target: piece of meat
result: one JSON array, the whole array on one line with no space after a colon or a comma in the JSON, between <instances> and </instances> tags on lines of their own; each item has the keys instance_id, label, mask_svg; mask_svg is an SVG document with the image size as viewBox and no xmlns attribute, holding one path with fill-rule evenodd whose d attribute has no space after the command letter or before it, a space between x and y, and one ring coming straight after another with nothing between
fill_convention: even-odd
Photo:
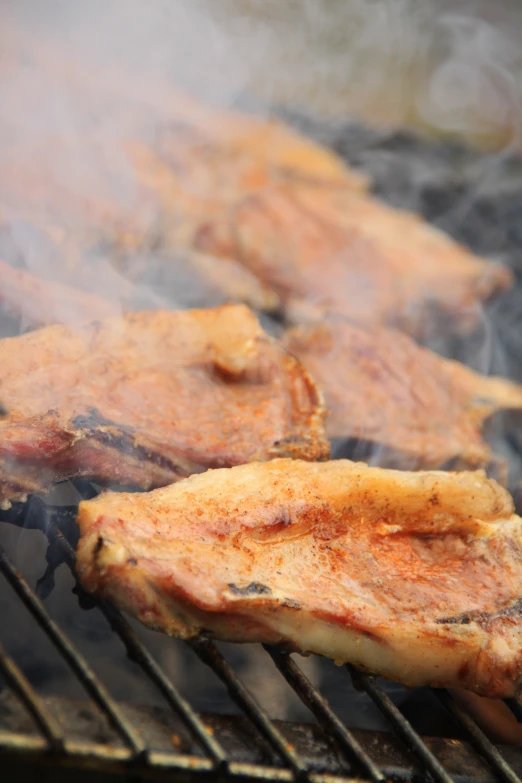
<instances>
[{"instance_id":1,"label":"piece of meat","mask_svg":"<svg viewBox=\"0 0 522 783\"><path fill-rule=\"evenodd\" d=\"M115 62L113 68L98 68L62 40L43 35L35 39L30 32L11 23L1 66L10 77L1 92L5 117L0 148L0 257L13 266L22 267L49 282L68 285L115 300L119 307L134 309L124 283L112 285L110 264L129 276L147 295L146 284L157 290L163 283L161 306L215 306L224 302L242 301L262 311L279 309L279 297L234 258L216 258L173 243L169 217L158 194L140 182L129 150L141 144L147 150L160 149L166 156L173 139L182 158L190 147L192 169L207 146L223 159L224 170L237 159L249 159L270 178L272 170L283 176L331 187L364 187L365 178L351 171L335 154L275 120L210 107L160 79L148 80ZM27 322L71 321L56 315L55 289L49 289L49 302L43 300ZM48 114L49 94L69 119L66 127ZM29 309L10 288L0 295L14 310ZM16 290L35 289L39 284L25 275ZM78 294L69 294L62 310L74 312ZM34 128L34 114L41 111L43 128Z\"/></svg>"},{"instance_id":2,"label":"piece of meat","mask_svg":"<svg viewBox=\"0 0 522 783\"><path fill-rule=\"evenodd\" d=\"M0 342L0 401L5 415L0 419L0 500L11 500L26 493L46 490L53 482L72 477L85 476L106 483L150 488L164 485L209 467L232 466L246 461L291 456L314 460L328 457L329 445L324 433L325 410L320 393L301 364L264 333L252 312L240 304L211 309L180 312L143 312L72 327L53 326Z\"/></svg>"},{"instance_id":3,"label":"piece of meat","mask_svg":"<svg viewBox=\"0 0 522 783\"><path fill-rule=\"evenodd\" d=\"M165 217L166 245L194 248L215 255L237 259L282 298L288 320L297 321L320 319L327 313L339 314L363 323L394 325L425 340L435 331L470 330L480 321L483 303L512 284L512 273L504 266L481 259L415 215L387 206L367 194L348 188L327 187L287 177L280 171L268 168L249 156L233 155L210 141L206 145L181 131L166 144L158 144L156 149L136 144L128 148L140 186L156 196Z\"/></svg>"},{"instance_id":4,"label":"piece of meat","mask_svg":"<svg viewBox=\"0 0 522 783\"><path fill-rule=\"evenodd\" d=\"M99 68L62 40L54 40L50 35L34 38L30 32L13 26L3 54L2 66L9 78L1 90L5 119L2 128L3 156L0 149L0 212L12 220L14 214L60 233L74 233L80 259L84 253L83 243L93 230L98 232L98 239L116 229L143 237L155 230L161 206L156 197L146 198L137 183L127 147L141 143L148 149L167 150L173 138L184 156L187 139L195 159L208 145L227 160L248 157L262 169L281 172L284 176L336 188L366 187L364 176L354 172L334 153L276 120L208 106L160 78L149 79L116 61L109 67ZM47 116L49 96L72 119L64 134L64 125ZM46 115L42 131L34 128L34 110ZM69 264L78 265L78 257ZM76 111L82 119L76 122Z\"/></svg>"},{"instance_id":5,"label":"piece of meat","mask_svg":"<svg viewBox=\"0 0 522 783\"><path fill-rule=\"evenodd\" d=\"M241 263L284 302L287 318L297 321L322 317L325 312L339 313L366 323L392 324L425 339L434 328L467 329L477 324L483 302L512 284L512 275L505 267L479 259L419 218L384 205L365 192L365 183L334 155L278 122L206 106L176 88L117 66L98 70L61 41L25 39L16 26L5 55L10 66L3 130L9 155L0 156L0 211L19 211L25 217L66 233L71 237L53 278L72 285L78 267L90 264L90 243L107 235L131 238L138 250L149 252L152 237L165 263L180 249L195 250ZM81 95L81 117L87 114L89 121L64 137L61 126L52 124L39 134L27 130L46 93L41 84L46 84L58 106L73 106Z\"/></svg>"},{"instance_id":6,"label":"piece of meat","mask_svg":"<svg viewBox=\"0 0 522 783\"><path fill-rule=\"evenodd\" d=\"M251 195L234 209L234 238L238 255L254 273L277 291L286 303L289 320L298 321L321 317L326 313L337 313L366 324L392 325L424 340L441 331L468 331L480 321L483 303L513 284L512 273L502 265L480 259L417 215L390 207L368 195L345 190L336 192L286 183ZM212 242L202 243L211 252Z\"/></svg>"},{"instance_id":7,"label":"piece of meat","mask_svg":"<svg viewBox=\"0 0 522 783\"><path fill-rule=\"evenodd\" d=\"M165 172L169 183L172 178L168 169L146 143L124 139L117 143L84 137L65 139L53 135L40 139L27 149L20 143L11 157L4 161L0 158L0 216L1 222L0 255L14 266L28 262L29 267L48 279L104 294L111 267L131 278L136 285L157 287L161 281L169 281L162 293L175 304L183 301L185 289L190 288L191 306L214 306L223 302L242 301L260 310L270 311L279 308L279 296L235 257L215 257L211 252L197 252L193 242L182 239L192 225L184 215L173 211L170 191L166 195L162 178L156 173L159 165ZM274 178L290 176L287 169L281 170L259 158L228 146L222 139L209 146L213 154L205 153L205 139L196 128L183 125L157 141L167 155L171 138L176 140L176 151L188 173L179 192L180 203L190 204L190 191L201 187L214 189L213 198L221 199L220 189L244 193ZM91 164L80 189L77 185L74 161L84 159ZM205 219L198 202L197 222L200 228ZM121 191L130 193L126 200L121 197ZM92 267L98 258L98 274ZM129 308L128 301L119 302Z\"/></svg>"},{"instance_id":8,"label":"piece of meat","mask_svg":"<svg viewBox=\"0 0 522 783\"><path fill-rule=\"evenodd\" d=\"M282 643L294 650L318 653L411 686L426 685L460 687L491 697L512 696L522 669L522 520L514 514L511 496L481 471L459 473L390 471L344 460L316 463L284 459L207 472L145 495L105 493L94 500L80 503L78 521L81 532L76 564L84 588L114 601L149 626L181 638L194 638L201 634L228 641Z\"/></svg>"},{"instance_id":9,"label":"piece of meat","mask_svg":"<svg viewBox=\"0 0 522 783\"><path fill-rule=\"evenodd\" d=\"M490 740L496 744L513 745L522 747L522 726L506 703L502 701L485 698L466 690L458 689L452 689L452 694L455 699L482 729Z\"/></svg>"},{"instance_id":10,"label":"piece of meat","mask_svg":"<svg viewBox=\"0 0 522 783\"><path fill-rule=\"evenodd\" d=\"M492 456L490 448L482 438L481 431L486 420L497 411L522 411L522 387L505 379L483 376L457 362L447 360L416 344L411 338L393 329L379 328L363 328L346 320L299 327L288 330L282 338L284 346L302 361L323 391L329 413L326 425L328 437L349 439L356 454L366 449L373 464L408 469L452 467L463 468L491 467L504 473L501 458Z\"/></svg>"},{"instance_id":11,"label":"piece of meat","mask_svg":"<svg viewBox=\"0 0 522 783\"><path fill-rule=\"evenodd\" d=\"M119 131L128 138L149 138L152 129L168 134L173 127L184 125L208 136L233 152L254 156L263 163L311 181L318 181L358 189L367 189L367 181L365 175L354 171L334 152L306 137L280 120L264 115L257 115L207 104L172 83L162 73L146 74L140 62L136 67L115 57L111 62L100 65L61 37L40 30L37 36L28 29L11 20L4 25L2 57L6 88L2 94L5 99L5 133L18 123L25 130L25 112L47 100L50 92L55 101L63 100L89 114L90 128L94 134L104 131L109 117L111 132Z\"/></svg>"}]
</instances>

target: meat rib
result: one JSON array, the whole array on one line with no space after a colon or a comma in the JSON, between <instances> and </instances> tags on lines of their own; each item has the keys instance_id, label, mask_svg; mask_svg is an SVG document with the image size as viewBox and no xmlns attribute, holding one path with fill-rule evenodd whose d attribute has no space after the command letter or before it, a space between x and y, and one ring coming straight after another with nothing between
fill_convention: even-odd
<instances>
[{"instance_id":1,"label":"meat rib","mask_svg":"<svg viewBox=\"0 0 522 783\"><path fill-rule=\"evenodd\" d=\"M113 600L149 626L185 639L203 634L229 641L283 643L295 650L319 653L412 686L426 685L462 687L490 697L511 697L522 668L522 520L514 514L510 495L481 472L462 473L390 471L343 460L320 463L284 459L207 472L145 495L108 493L80 504L78 520L82 534L77 553L77 568L85 589Z\"/></svg>"},{"instance_id":2,"label":"meat rib","mask_svg":"<svg viewBox=\"0 0 522 783\"><path fill-rule=\"evenodd\" d=\"M82 475L107 483L135 485L144 489L164 485L200 470L283 456L294 456L312 460L328 457L329 445L324 433L325 412L320 393L301 364L264 333L254 315L245 306L231 306L182 312L142 312L74 327L54 326L0 342L0 402L6 414L0 420L0 500L12 499L29 492L46 490L54 481Z\"/></svg>"},{"instance_id":3,"label":"meat rib","mask_svg":"<svg viewBox=\"0 0 522 783\"><path fill-rule=\"evenodd\" d=\"M382 467L399 467L408 469L452 467L467 468L487 467L492 459L491 449L480 434L486 420L497 411L522 411L522 387L508 380L483 376L457 362L447 360L418 345L406 335L392 329L378 328L365 329L347 321L336 321L319 325L297 327L286 332L282 339L285 347L303 362L323 391L328 410L327 433L330 437L352 439L357 450L361 441L372 445L372 461ZM503 471L501 458L494 456L495 469Z\"/></svg>"}]
</instances>

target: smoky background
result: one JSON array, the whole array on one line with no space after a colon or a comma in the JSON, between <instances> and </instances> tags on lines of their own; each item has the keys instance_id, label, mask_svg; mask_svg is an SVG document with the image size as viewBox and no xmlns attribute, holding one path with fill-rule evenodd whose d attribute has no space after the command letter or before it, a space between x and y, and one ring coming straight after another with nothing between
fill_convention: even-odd
<instances>
[{"instance_id":1,"label":"smoky background","mask_svg":"<svg viewBox=\"0 0 522 783\"><path fill-rule=\"evenodd\" d=\"M429 345L482 371L500 373L522 379L521 322L522 165L518 157L522 136L522 8L518 2L430 2L426 0L286 0L158 0L152 4L135 0L45 0L0 1L0 218L19 177L36 177L30 193L49 204L49 219L91 237L98 218L115 211L128 221L155 225L154 204L144 203L121 141L134 136L150 142L169 118L168 85L173 83L220 107L246 106L255 112L280 115L333 148L372 177L374 192L396 206L415 209L481 254L505 261L517 272L518 287L482 313L481 328L465 340L443 341L433 334ZM45 603L54 618L79 646L116 698L138 704L158 704L158 699L125 656L123 648L96 610L80 611L67 566L60 566ZM16 208L0 238L0 256L45 278L63 280L120 302L129 285L111 261L110 245L89 240L89 265L67 266L44 230L34 228ZM2 642L41 691L81 699L81 692L8 590L1 590ZM135 626L184 695L201 711L235 711L223 688L181 643ZM258 646L221 646L239 673L272 717L311 720ZM301 664L350 727L385 729L381 717L331 662L309 657ZM47 541L41 532L0 524L0 540L34 587L46 569ZM154 306L176 307L196 303L198 294L180 272L167 280L150 279L131 295ZM411 716L419 730L435 733L448 728L428 696L389 684L387 688L397 703L413 705ZM509 457L513 476L521 476L518 437L515 431L494 446ZM350 456L378 463L380 453L364 444L350 444ZM77 491L71 486L59 489L49 502L77 503ZM0 335L24 330L25 324L0 319ZM67 303L56 302L58 320L68 321ZM346 443L335 444L334 456L346 455ZM278 326L265 318L264 325L277 333ZM402 128L423 132L421 141ZM467 147L467 143L480 145L480 153Z\"/></svg>"},{"instance_id":2,"label":"smoky background","mask_svg":"<svg viewBox=\"0 0 522 783\"><path fill-rule=\"evenodd\" d=\"M242 92L260 96L269 103L286 102L328 116L362 115L375 121L400 125L415 123L433 130L498 142L519 141L520 126L522 57L520 50L522 10L516 0L503 0L493 3L482 0L354 0L348 4L335 0L216 0L178 0L174 3L163 0L148 5L138 0L94 0L87 4L55 0L43 4L33 0L2 0L2 15L34 33L42 31L54 34L75 53L96 58L97 66L121 61L145 75L171 79L216 103L232 103ZM9 25L3 31L9 39Z\"/></svg>"}]
</instances>

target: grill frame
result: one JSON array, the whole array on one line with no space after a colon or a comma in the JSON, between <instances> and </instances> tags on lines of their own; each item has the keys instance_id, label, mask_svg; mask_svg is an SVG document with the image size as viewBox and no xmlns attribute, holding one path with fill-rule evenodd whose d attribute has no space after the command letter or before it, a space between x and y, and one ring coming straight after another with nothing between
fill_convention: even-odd
<instances>
[{"instance_id":1,"label":"grill frame","mask_svg":"<svg viewBox=\"0 0 522 783\"><path fill-rule=\"evenodd\" d=\"M120 737L124 745L83 743L68 740L65 732L12 658L0 647L0 670L6 682L32 717L39 730L39 736L0 731L0 754L23 761L81 768L88 765L135 776L168 773L171 778L196 782L203 779L221 780L302 781L306 783L326 783L337 780L384 782L388 777L349 729L345 726L288 652L274 647L264 646L275 666L305 706L313 713L321 729L354 774L341 776L317 772L310 768L235 673L213 643L205 639L185 643L224 682L232 699L279 761L280 766L237 762L230 756L176 687L116 607L105 601L85 594L76 579L80 600L100 610L124 646L128 655L159 691L203 756L183 753L156 751L147 745L80 652L55 623L40 600L0 546L0 572L82 684L90 697ZM359 690L365 691L386 718L391 730L414 763L399 776L404 780L419 776L443 783L454 780L427 744L373 678L346 666L347 670ZM76 580L74 547L71 542L75 509L46 506L40 498L31 498L31 504L17 504L10 511L0 513L0 521L43 530L48 540L48 570L39 584L51 583L54 569L65 562ZM449 713L460 725L475 752L478 765L487 764L495 780L521 783L521 779L496 746L491 743L465 709L455 702L449 692L436 690L436 695ZM520 749L520 774L522 770L522 753ZM459 780L474 778L458 775ZM30 519L26 510L31 507Z\"/></svg>"}]
</instances>

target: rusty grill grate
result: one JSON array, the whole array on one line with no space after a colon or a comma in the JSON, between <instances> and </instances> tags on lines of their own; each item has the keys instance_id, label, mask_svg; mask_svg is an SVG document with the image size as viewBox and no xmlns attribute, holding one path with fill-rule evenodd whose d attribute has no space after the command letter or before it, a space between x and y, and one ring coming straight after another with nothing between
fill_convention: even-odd
<instances>
[{"instance_id":1,"label":"rusty grill grate","mask_svg":"<svg viewBox=\"0 0 522 783\"><path fill-rule=\"evenodd\" d=\"M522 774L522 751L514 748L499 749L492 744L466 711L445 691L435 692L448 712L462 728L468 741L422 739L375 679L345 667L338 676L351 676L357 688L364 691L386 718L396 740L384 734L349 731L290 655L276 648L264 648L281 674L318 721L318 729L273 721L248 690L214 644L206 639L187 643L195 655L226 685L230 695L250 724L252 748L261 743L269 752L263 754L264 761L244 761L245 753L238 754L229 738L222 742L223 720L216 716L213 721L198 715L178 690L116 607L83 594L78 585L80 601L95 603L121 641L131 659L162 694L189 740L187 750L157 751L146 742L130 711L117 702L80 652L50 616L39 597L0 546L0 572L75 675L95 705L113 729L119 741L71 740L48 701L38 694L14 660L0 647L0 670L8 687L31 717L38 733L0 728L0 753L4 755L3 763L32 763L92 769L123 773L138 779L168 773L171 779L196 781L202 778L216 780L325 781L337 779L370 781L428 779L443 783L458 780L500 780L518 783ZM51 569L65 562L74 575L74 555L71 532L75 509L44 507L42 501L32 497L33 514L28 522L25 504L0 513L2 521L21 526L35 526L35 518L40 520L52 551ZM41 514L34 516L34 503L42 504ZM238 720L230 719L238 727Z\"/></svg>"}]
</instances>

